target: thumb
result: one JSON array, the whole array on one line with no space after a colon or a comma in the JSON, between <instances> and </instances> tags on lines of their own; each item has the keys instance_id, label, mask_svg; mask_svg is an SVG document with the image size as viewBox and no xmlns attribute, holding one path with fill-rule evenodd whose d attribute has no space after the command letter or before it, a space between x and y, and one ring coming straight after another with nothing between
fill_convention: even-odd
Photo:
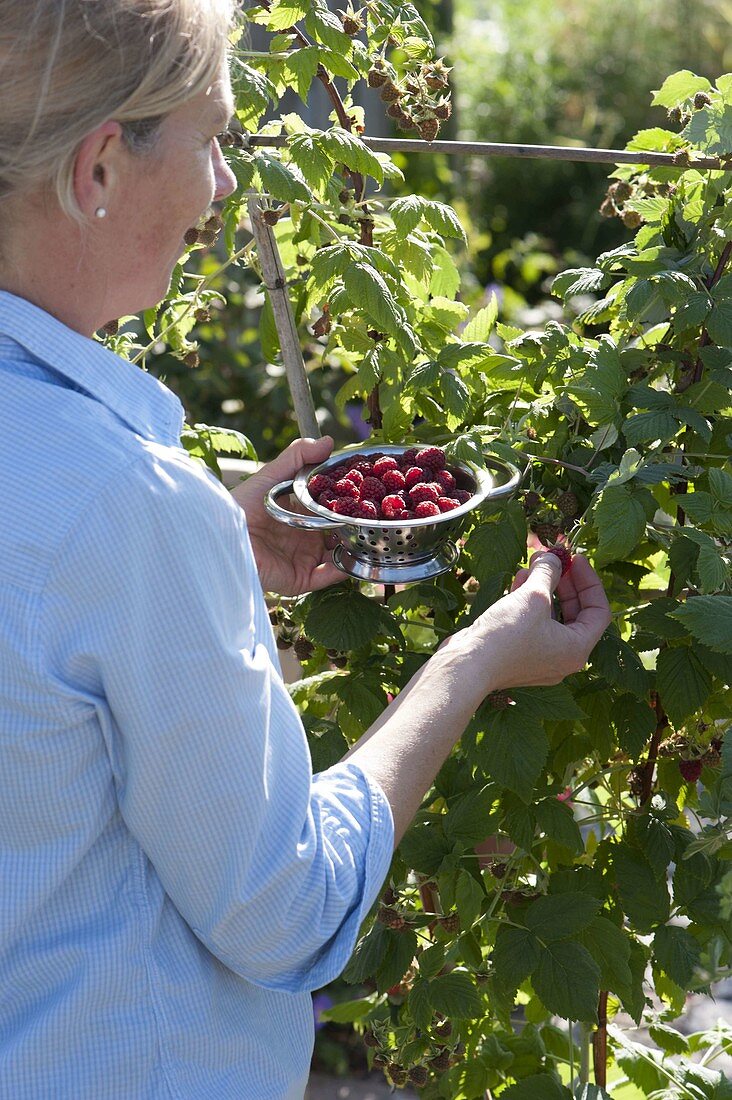
<instances>
[{"instance_id":1,"label":"thumb","mask_svg":"<svg viewBox=\"0 0 732 1100\"><path fill-rule=\"evenodd\" d=\"M294 477L303 466L312 465L322 462L330 455L333 447L333 439L329 436L324 436L318 439L308 438L297 439L268 464L271 475L280 480Z\"/></svg>"},{"instance_id":2,"label":"thumb","mask_svg":"<svg viewBox=\"0 0 732 1100\"><path fill-rule=\"evenodd\" d=\"M562 567L561 563L556 555L548 552L536 552L531 559L528 574L524 583L526 587L544 593L549 597L555 590L561 578L562 572Z\"/></svg>"}]
</instances>

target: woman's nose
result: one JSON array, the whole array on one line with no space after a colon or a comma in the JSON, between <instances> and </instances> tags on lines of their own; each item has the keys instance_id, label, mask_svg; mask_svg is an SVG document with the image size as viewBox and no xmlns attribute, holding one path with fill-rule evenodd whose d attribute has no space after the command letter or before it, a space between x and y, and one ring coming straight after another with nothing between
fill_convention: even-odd
<instances>
[{"instance_id":1,"label":"woman's nose","mask_svg":"<svg viewBox=\"0 0 732 1100\"><path fill-rule=\"evenodd\" d=\"M237 182L236 177L222 153L217 141L216 141L214 156L215 190L214 201L223 200L235 191L237 186Z\"/></svg>"}]
</instances>

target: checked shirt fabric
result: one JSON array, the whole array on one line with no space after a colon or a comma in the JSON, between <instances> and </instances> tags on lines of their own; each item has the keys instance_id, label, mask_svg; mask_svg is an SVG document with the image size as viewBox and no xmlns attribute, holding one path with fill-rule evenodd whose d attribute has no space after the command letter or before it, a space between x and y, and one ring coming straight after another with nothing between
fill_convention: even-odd
<instances>
[{"instance_id":1,"label":"checked shirt fabric","mask_svg":"<svg viewBox=\"0 0 732 1100\"><path fill-rule=\"evenodd\" d=\"M176 397L155 379L21 298L2 292L0 307L0 1100L296 1100L304 1095L313 1040L311 993L341 973L390 865L394 835L390 807L377 784L348 761L313 777L304 730L283 681L242 512L216 480L179 445L183 411Z\"/></svg>"}]
</instances>

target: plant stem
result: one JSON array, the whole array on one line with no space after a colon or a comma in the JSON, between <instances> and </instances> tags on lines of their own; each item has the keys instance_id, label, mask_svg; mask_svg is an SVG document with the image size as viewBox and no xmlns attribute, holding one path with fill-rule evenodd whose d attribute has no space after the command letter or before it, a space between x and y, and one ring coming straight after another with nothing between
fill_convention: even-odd
<instances>
[{"instance_id":1,"label":"plant stem","mask_svg":"<svg viewBox=\"0 0 732 1100\"><path fill-rule=\"evenodd\" d=\"M599 996L598 1009L598 1025L593 1036L593 1063L595 1083L598 1087L605 1088L607 1083L607 1013L608 991L601 991Z\"/></svg>"},{"instance_id":2,"label":"plant stem","mask_svg":"<svg viewBox=\"0 0 732 1100\"><path fill-rule=\"evenodd\" d=\"M590 1029L587 1023L581 1023L580 1055L579 1078L580 1084L585 1085L589 1083L590 1069Z\"/></svg>"}]
</instances>

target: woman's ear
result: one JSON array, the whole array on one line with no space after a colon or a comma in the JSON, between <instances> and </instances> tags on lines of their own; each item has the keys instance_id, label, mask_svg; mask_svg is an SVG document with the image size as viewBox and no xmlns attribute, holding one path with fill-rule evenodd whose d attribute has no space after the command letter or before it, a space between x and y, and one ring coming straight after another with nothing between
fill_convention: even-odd
<instances>
[{"instance_id":1,"label":"woman's ear","mask_svg":"<svg viewBox=\"0 0 732 1100\"><path fill-rule=\"evenodd\" d=\"M125 153L121 124L109 119L84 138L78 149L75 162L73 179L74 193L78 207L87 219L92 219L97 211L110 209L115 188L121 177L121 159Z\"/></svg>"}]
</instances>

